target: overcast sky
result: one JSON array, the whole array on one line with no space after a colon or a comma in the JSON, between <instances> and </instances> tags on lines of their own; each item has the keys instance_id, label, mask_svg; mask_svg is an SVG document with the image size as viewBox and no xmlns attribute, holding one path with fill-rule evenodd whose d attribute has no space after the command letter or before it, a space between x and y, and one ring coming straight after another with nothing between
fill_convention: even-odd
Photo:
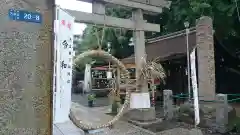
<instances>
[{"instance_id":1,"label":"overcast sky","mask_svg":"<svg viewBox=\"0 0 240 135\"><path fill-rule=\"evenodd\" d=\"M91 13L92 11L92 4L79 1L75 0L56 0L56 4L59 5L61 6L59 7L66 9L70 9L80 11L87 12ZM75 23L74 26L74 34L81 34L85 28L86 26L85 24Z\"/></svg>"}]
</instances>

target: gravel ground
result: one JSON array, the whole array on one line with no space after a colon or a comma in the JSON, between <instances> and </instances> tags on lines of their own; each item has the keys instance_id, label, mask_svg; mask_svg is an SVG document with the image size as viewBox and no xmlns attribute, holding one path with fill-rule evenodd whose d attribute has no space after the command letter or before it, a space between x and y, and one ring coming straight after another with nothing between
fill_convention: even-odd
<instances>
[{"instance_id":1,"label":"gravel ground","mask_svg":"<svg viewBox=\"0 0 240 135\"><path fill-rule=\"evenodd\" d=\"M195 128L195 126L193 125L182 122L176 121L162 121L164 122L154 124L144 127L142 127L152 132L157 133L168 130L172 129L186 129L190 130ZM211 128L204 128L196 127L199 129L203 132L203 135L240 135L240 133L232 133L234 132L224 134L216 133L213 132L215 131ZM163 118L163 108L161 107L157 107L156 105L156 117L159 118ZM176 135L180 135L182 134L176 133ZM174 132L174 130L170 130L173 132ZM161 106L160 104L159 106ZM186 130L182 130L184 131Z\"/></svg>"},{"instance_id":2,"label":"gravel ground","mask_svg":"<svg viewBox=\"0 0 240 135\"><path fill-rule=\"evenodd\" d=\"M156 133L167 130L172 129L177 129L181 128L182 129L186 129L190 130L196 127L192 126L194 125L190 125L185 123L174 121L164 121L161 123L150 125L146 127L143 127L146 129ZM203 133L205 135L222 135L220 134L211 134L211 131L207 129L201 129L200 127L200 129ZM180 135L182 134L177 134Z\"/></svg>"},{"instance_id":3,"label":"gravel ground","mask_svg":"<svg viewBox=\"0 0 240 135\"><path fill-rule=\"evenodd\" d=\"M171 133L175 135L173 132L176 132L176 135L185 135L187 130L190 130L195 128L195 126L193 125L188 124L183 122L173 121L162 121L164 122L153 124L152 124L148 126L143 127L143 128L155 133L161 134L162 135L162 133L161 132L169 130L170 132L171 130ZM234 132L224 134L216 133L211 129L209 128L203 128L197 127L197 129L200 129L202 131L203 135L240 135L240 133L232 133ZM177 129L183 129L182 132L183 133L178 133L181 131Z\"/></svg>"}]
</instances>

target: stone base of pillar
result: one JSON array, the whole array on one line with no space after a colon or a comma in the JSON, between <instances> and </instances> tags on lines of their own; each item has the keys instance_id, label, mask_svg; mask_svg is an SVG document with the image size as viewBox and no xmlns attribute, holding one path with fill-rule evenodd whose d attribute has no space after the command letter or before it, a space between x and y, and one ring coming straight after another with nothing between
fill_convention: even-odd
<instances>
[{"instance_id":1,"label":"stone base of pillar","mask_svg":"<svg viewBox=\"0 0 240 135\"><path fill-rule=\"evenodd\" d=\"M155 107L152 107L148 109L134 109L129 111L125 116L129 119L136 121L142 121L140 122L150 121L154 121L156 120L156 116Z\"/></svg>"}]
</instances>

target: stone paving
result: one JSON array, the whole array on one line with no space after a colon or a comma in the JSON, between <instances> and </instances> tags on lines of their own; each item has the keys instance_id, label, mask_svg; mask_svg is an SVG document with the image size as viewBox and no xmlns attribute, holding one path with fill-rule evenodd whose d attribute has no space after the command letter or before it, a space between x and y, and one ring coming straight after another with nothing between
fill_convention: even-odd
<instances>
[{"instance_id":1,"label":"stone paving","mask_svg":"<svg viewBox=\"0 0 240 135\"><path fill-rule=\"evenodd\" d=\"M187 128L175 128L156 133L150 131L136 126L127 122L123 121L119 120L121 121L116 122L112 128L108 128L96 130L93 130L88 133L86 133L82 130L77 127L69 120L68 122L56 124L53 125L53 135L203 135L200 130L190 130ZM103 113L104 112L101 107L88 108L84 106L80 105L76 103L73 103L72 108L77 108L78 112L80 109L79 115L82 115L77 117L87 122L91 121L92 122L98 123L103 121L105 122L108 120L104 120L105 118L109 119L112 117Z\"/></svg>"},{"instance_id":2,"label":"stone paving","mask_svg":"<svg viewBox=\"0 0 240 135\"><path fill-rule=\"evenodd\" d=\"M156 134L149 131L144 129L143 129L133 125L126 122L120 121L118 121L114 126L112 129L108 129L104 131L106 132L101 132L93 134L95 135L154 135Z\"/></svg>"},{"instance_id":3,"label":"stone paving","mask_svg":"<svg viewBox=\"0 0 240 135\"><path fill-rule=\"evenodd\" d=\"M71 111L73 115L77 121L82 121L84 123L95 126L101 125L106 123L112 119L113 117L109 115L107 115L103 113L100 111L99 111L94 107L92 108L86 107L77 103L72 103Z\"/></svg>"},{"instance_id":4,"label":"stone paving","mask_svg":"<svg viewBox=\"0 0 240 135\"><path fill-rule=\"evenodd\" d=\"M55 124L53 126L53 135L85 135L85 134L82 130L77 127L69 120L68 122Z\"/></svg>"},{"instance_id":5,"label":"stone paving","mask_svg":"<svg viewBox=\"0 0 240 135\"><path fill-rule=\"evenodd\" d=\"M53 127L53 135L155 135L155 134L151 132L133 125L126 122L120 121L117 122L112 129L105 129L96 133L85 133L80 129L75 126L70 120L69 122L67 122L59 124L54 124Z\"/></svg>"},{"instance_id":6,"label":"stone paving","mask_svg":"<svg viewBox=\"0 0 240 135\"><path fill-rule=\"evenodd\" d=\"M103 130L96 133L85 133L80 129L75 126L71 121L69 121L67 122L58 124L54 124L53 127L53 131L54 129L53 135L155 135L155 134L149 131L133 125L127 122L122 121L118 121L118 122L114 124L113 128L109 129L103 129ZM101 113L101 111L98 111L102 114L97 113L97 111L95 107L94 110L80 105L75 103L73 103L73 106L79 111L79 119L82 119L87 122L88 120L92 120L92 122L100 122L100 120L102 120L105 122L111 118L112 117ZM107 120L105 120L103 119L107 118Z\"/></svg>"}]
</instances>

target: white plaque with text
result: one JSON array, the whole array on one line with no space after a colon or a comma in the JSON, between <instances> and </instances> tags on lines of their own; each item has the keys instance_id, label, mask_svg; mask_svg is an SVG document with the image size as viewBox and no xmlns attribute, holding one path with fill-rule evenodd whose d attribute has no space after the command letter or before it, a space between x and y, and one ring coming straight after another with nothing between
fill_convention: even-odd
<instances>
[{"instance_id":1,"label":"white plaque with text","mask_svg":"<svg viewBox=\"0 0 240 135\"><path fill-rule=\"evenodd\" d=\"M146 109L151 107L150 100L150 94L148 93L131 93L130 100L130 108L133 109Z\"/></svg>"}]
</instances>

